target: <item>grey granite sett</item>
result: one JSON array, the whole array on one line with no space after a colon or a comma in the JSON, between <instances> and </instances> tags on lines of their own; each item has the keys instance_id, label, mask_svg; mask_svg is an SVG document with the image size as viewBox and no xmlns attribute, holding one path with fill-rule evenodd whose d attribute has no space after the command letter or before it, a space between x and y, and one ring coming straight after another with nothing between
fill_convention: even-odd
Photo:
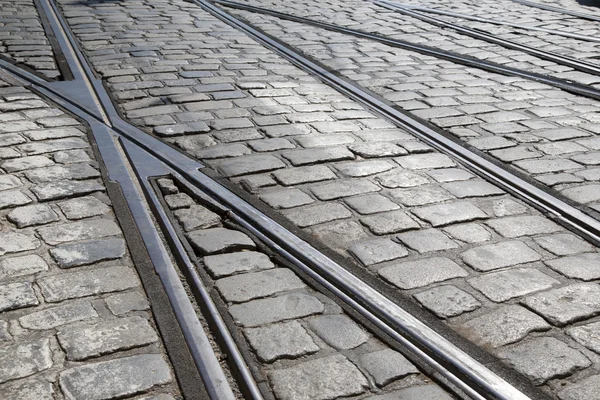
<instances>
[{"instance_id":1,"label":"grey granite sett","mask_svg":"<svg viewBox=\"0 0 600 400\"><path fill-rule=\"evenodd\" d=\"M563 326L575 321L590 318L596 315L600 314L600 286L593 283L579 283L529 296L521 301L526 306L541 315L554 325Z\"/></svg>"},{"instance_id":2,"label":"grey granite sett","mask_svg":"<svg viewBox=\"0 0 600 400\"><path fill-rule=\"evenodd\" d=\"M337 176L326 166L316 165L317 166L312 166L293 168L289 168L273 172L273 175L278 182L285 186L290 186L305 183L315 182L333 179Z\"/></svg>"},{"instance_id":3,"label":"grey granite sett","mask_svg":"<svg viewBox=\"0 0 600 400\"><path fill-rule=\"evenodd\" d=\"M244 175L254 173L270 171L286 167L285 164L279 159L272 155L250 155L248 156L238 157L220 162L217 167L220 172L227 177Z\"/></svg>"},{"instance_id":4,"label":"grey granite sett","mask_svg":"<svg viewBox=\"0 0 600 400\"><path fill-rule=\"evenodd\" d=\"M408 252L403 246L386 238L380 238L366 241L361 241L350 246L349 250L363 265L368 266L386 261L390 261L399 258L407 256Z\"/></svg>"},{"instance_id":5,"label":"grey granite sett","mask_svg":"<svg viewBox=\"0 0 600 400\"><path fill-rule=\"evenodd\" d=\"M257 272L253 272L227 277L217 280L215 285L218 290L226 301L235 303L244 302L257 298L269 296L278 292L294 290L303 288L305 285L291 270L283 268L276 268Z\"/></svg>"},{"instance_id":6,"label":"grey granite sett","mask_svg":"<svg viewBox=\"0 0 600 400\"><path fill-rule=\"evenodd\" d=\"M537 291L543 290L559 284L560 282L549 276L534 268L514 268L475 277L468 280L469 284L482 293L491 300L497 302L501 302Z\"/></svg>"},{"instance_id":7,"label":"grey granite sett","mask_svg":"<svg viewBox=\"0 0 600 400\"><path fill-rule=\"evenodd\" d=\"M418 369L399 353L391 349L385 349L370 353L364 354L359 357L359 362L364 368L374 379L376 384L381 387L386 385L393 381L408 375L419 373Z\"/></svg>"},{"instance_id":8,"label":"grey granite sett","mask_svg":"<svg viewBox=\"0 0 600 400\"><path fill-rule=\"evenodd\" d=\"M559 340L551 337L539 337L516 345L512 347L504 349L498 353L498 356L535 383L539 385L553 378L566 377L577 371L587 367L591 365L591 361L583 354Z\"/></svg>"},{"instance_id":9,"label":"grey granite sett","mask_svg":"<svg viewBox=\"0 0 600 400\"><path fill-rule=\"evenodd\" d=\"M429 153L425 154L421 154L409 155L396 158L395 161L404 168L411 169L424 169L443 168L454 167L455 165L454 161L445 155L437 153Z\"/></svg>"},{"instance_id":10,"label":"grey granite sett","mask_svg":"<svg viewBox=\"0 0 600 400\"><path fill-rule=\"evenodd\" d=\"M339 180L333 183L329 183L317 186L311 188L312 193L320 200L329 200L352 196L381 190L381 188L369 181L360 179L353 179L349 180Z\"/></svg>"},{"instance_id":11,"label":"grey granite sett","mask_svg":"<svg viewBox=\"0 0 600 400\"><path fill-rule=\"evenodd\" d=\"M546 261L544 262L552 269L568 277L585 281L595 280L600 278L600 253L585 253L577 255L568 256Z\"/></svg>"},{"instance_id":12,"label":"grey granite sett","mask_svg":"<svg viewBox=\"0 0 600 400\"><path fill-rule=\"evenodd\" d=\"M129 349L149 344L158 341L158 337L154 330L150 325L147 320L137 316L122 318L99 322L92 324L72 325L67 328L63 328L59 329L57 336L59 342L61 346L65 351L69 360L81 360L106 354L119 350Z\"/></svg>"},{"instance_id":13,"label":"grey granite sett","mask_svg":"<svg viewBox=\"0 0 600 400\"><path fill-rule=\"evenodd\" d=\"M57 203L59 207L68 219L80 219L108 213L111 208L95 197L83 197L81 198L73 199Z\"/></svg>"},{"instance_id":14,"label":"grey granite sett","mask_svg":"<svg viewBox=\"0 0 600 400\"><path fill-rule=\"evenodd\" d=\"M221 221L219 215L200 205L194 204L187 208L185 208L174 211L174 215L183 227L183 229L187 232L198 229L204 229L214 227L219 225Z\"/></svg>"},{"instance_id":15,"label":"grey granite sett","mask_svg":"<svg viewBox=\"0 0 600 400\"><path fill-rule=\"evenodd\" d=\"M99 219L97 220L87 220L54 226L49 227L39 228L37 232L46 243L54 245L77 240L84 240L97 239L109 236L122 234L119 226L113 221L105 219Z\"/></svg>"},{"instance_id":16,"label":"grey granite sett","mask_svg":"<svg viewBox=\"0 0 600 400\"><path fill-rule=\"evenodd\" d=\"M600 375L593 375L577 382L569 384L562 390L557 393L560 400L588 400L600 398Z\"/></svg>"},{"instance_id":17,"label":"grey granite sett","mask_svg":"<svg viewBox=\"0 0 600 400\"><path fill-rule=\"evenodd\" d=\"M455 239L468 243L479 243L483 242L488 241L492 238L492 234L481 225L476 223L468 223L464 224L461 224L449 226L444 228L443 230Z\"/></svg>"},{"instance_id":18,"label":"grey granite sett","mask_svg":"<svg viewBox=\"0 0 600 400\"><path fill-rule=\"evenodd\" d=\"M315 202L309 195L298 189L285 189L273 192L265 193L260 195L261 200L262 200L270 206L274 208L291 208L309 204Z\"/></svg>"},{"instance_id":19,"label":"grey granite sett","mask_svg":"<svg viewBox=\"0 0 600 400\"><path fill-rule=\"evenodd\" d=\"M593 202L600 200L600 184L590 184L584 186L572 187L562 190L561 193L570 199L585 204Z\"/></svg>"},{"instance_id":20,"label":"grey granite sett","mask_svg":"<svg viewBox=\"0 0 600 400\"><path fill-rule=\"evenodd\" d=\"M417 208L412 211L420 218L430 223L435 227L447 225L458 222L465 222L474 220L487 218L486 213L474 205L470 202L464 201L459 201L455 202Z\"/></svg>"},{"instance_id":21,"label":"grey granite sett","mask_svg":"<svg viewBox=\"0 0 600 400\"><path fill-rule=\"evenodd\" d=\"M23 328L35 330L45 330L54 328L63 325L83 320L95 318L99 315L92 306L90 302L86 301L81 301L77 302L71 302L51 307L41 310L35 311L18 318L19 323Z\"/></svg>"},{"instance_id":22,"label":"grey granite sett","mask_svg":"<svg viewBox=\"0 0 600 400\"><path fill-rule=\"evenodd\" d=\"M304 362L289 368L272 371L269 375L274 392L278 399L285 400L324 400L350 396L363 393L368 386L368 382L364 375L359 371L357 367L341 354Z\"/></svg>"},{"instance_id":23,"label":"grey granite sett","mask_svg":"<svg viewBox=\"0 0 600 400\"><path fill-rule=\"evenodd\" d=\"M244 330L245 336L261 361L269 363L282 358L289 358L293 359L305 355L315 353L321 349L315 344L312 338L306 331L298 321L292 321L291 322L276 324L258 328L248 328Z\"/></svg>"},{"instance_id":24,"label":"grey granite sett","mask_svg":"<svg viewBox=\"0 0 600 400\"><path fill-rule=\"evenodd\" d=\"M242 251L244 252L239 252L227 254L213 255L204 257L203 262L208 270L215 278L219 278L239 273L249 272L261 270L271 269L275 267L267 255L253 251Z\"/></svg>"},{"instance_id":25,"label":"grey granite sett","mask_svg":"<svg viewBox=\"0 0 600 400\"><path fill-rule=\"evenodd\" d=\"M412 289L428 285L432 283L439 282L459 277L464 277L469 276L467 272L452 260L442 257L434 257L414 261L398 262L394 264L380 269L377 273L385 279L385 280L402 289Z\"/></svg>"},{"instance_id":26,"label":"grey granite sett","mask_svg":"<svg viewBox=\"0 0 600 400\"><path fill-rule=\"evenodd\" d=\"M467 181L459 181L444 183L442 186L451 193L458 198L477 197L484 197L504 194L504 191L493 185L487 182L478 180L469 180Z\"/></svg>"},{"instance_id":27,"label":"grey granite sett","mask_svg":"<svg viewBox=\"0 0 600 400\"><path fill-rule=\"evenodd\" d=\"M53 366L52 351L50 347L50 340L46 338L39 339L15 344L0 346L0 384L11 380L23 378L48 369Z\"/></svg>"},{"instance_id":28,"label":"grey granite sett","mask_svg":"<svg viewBox=\"0 0 600 400\"><path fill-rule=\"evenodd\" d=\"M417 229L421 226L402 210L397 210L364 217L360 219L361 223L369 228L374 234L379 235L401 232L413 229Z\"/></svg>"},{"instance_id":29,"label":"grey granite sett","mask_svg":"<svg viewBox=\"0 0 600 400\"><path fill-rule=\"evenodd\" d=\"M400 206L392 201L388 198L379 194L373 194L371 195L358 196L344 199L345 203L360 214L366 215L367 214L371 214L388 211L396 210L400 208Z\"/></svg>"},{"instance_id":30,"label":"grey granite sett","mask_svg":"<svg viewBox=\"0 0 600 400\"><path fill-rule=\"evenodd\" d=\"M75 366L60 373L59 378L60 387L68 398L79 400L100 400L128 396L145 391L155 386L169 383L172 379L170 368L161 355L157 354L145 354L121 358L89 364Z\"/></svg>"},{"instance_id":31,"label":"grey granite sett","mask_svg":"<svg viewBox=\"0 0 600 400\"><path fill-rule=\"evenodd\" d=\"M104 186L98 182L94 181L77 181L65 180L63 181L51 182L34 186L31 190L40 201L47 201L60 199L88 194L96 192L100 192L105 190Z\"/></svg>"},{"instance_id":32,"label":"grey granite sett","mask_svg":"<svg viewBox=\"0 0 600 400\"><path fill-rule=\"evenodd\" d=\"M220 253L237 251L245 249L254 249L256 244L246 235L242 232L223 228L211 228L209 229L202 229L188 233L187 235L192 245L200 254L205 255Z\"/></svg>"},{"instance_id":33,"label":"grey granite sett","mask_svg":"<svg viewBox=\"0 0 600 400\"><path fill-rule=\"evenodd\" d=\"M596 352L600 354L600 322L595 322L587 324L569 328L566 332L570 336L579 343L587 348Z\"/></svg>"},{"instance_id":34,"label":"grey granite sett","mask_svg":"<svg viewBox=\"0 0 600 400\"><path fill-rule=\"evenodd\" d=\"M495 348L522 340L530 333L536 331L546 331L551 329L551 326L540 316L517 305L508 305L491 311L457 326L456 329L464 336L481 346Z\"/></svg>"},{"instance_id":35,"label":"grey granite sett","mask_svg":"<svg viewBox=\"0 0 600 400\"><path fill-rule=\"evenodd\" d=\"M330 203L328 204L321 204L313 206L308 206L294 209L287 212L284 215L300 228L318 224L351 217L352 215L351 211L342 205L337 203Z\"/></svg>"},{"instance_id":36,"label":"grey granite sett","mask_svg":"<svg viewBox=\"0 0 600 400\"><path fill-rule=\"evenodd\" d=\"M61 245L54 248L50 249L50 253L61 268L68 268L95 263L101 261L122 258L125 254L125 241L122 239L107 239L87 242L79 242L71 244Z\"/></svg>"},{"instance_id":37,"label":"grey granite sett","mask_svg":"<svg viewBox=\"0 0 600 400\"><path fill-rule=\"evenodd\" d=\"M0 312L5 311L38 305L39 301L31 283L27 282L19 282L17 283L12 283L0 285Z\"/></svg>"},{"instance_id":38,"label":"grey granite sett","mask_svg":"<svg viewBox=\"0 0 600 400\"><path fill-rule=\"evenodd\" d=\"M30 255L6 258L0 261L0 279L29 275L48 270L48 265L44 259L38 255L32 254L34 255Z\"/></svg>"},{"instance_id":39,"label":"grey granite sett","mask_svg":"<svg viewBox=\"0 0 600 400\"><path fill-rule=\"evenodd\" d=\"M409 170L405 170L401 168L396 168L392 170L375 176L374 179L383 186L390 189L401 188L407 188L424 185L430 183L430 180L423 176L422 173Z\"/></svg>"},{"instance_id":40,"label":"grey granite sett","mask_svg":"<svg viewBox=\"0 0 600 400\"><path fill-rule=\"evenodd\" d=\"M452 285L441 285L413 295L418 302L441 318L446 318L455 316L472 311L480 307L481 303L470 294Z\"/></svg>"},{"instance_id":41,"label":"grey granite sett","mask_svg":"<svg viewBox=\"0 0 600 400\"><path fill-rule=\"evenodd\" d=\"M440 386L433 384L424 384L403 389L385 394L368 397L367 400L399 400L397 399L416 400L426 399L429 400L451 400L455 398L443 390Z\"/></svg>"},{"instance_id":42,"label":"grey granite sett","mask_svg":"<svg viewBox=\"0 0 600 400\"><path fill-rule=\"evenodd\" d=\"M396 236L397 238L408 247L421 253L435 251L446 250L459 247L457 243L452 240L439 230L433 228L429 229L423 229L415 231L402 233Z\"/></svg>"},{"instance_id":43,"label":"grey granite sett","mask_svg":"<svg viewBox=\"0 0 600 400\"><path fill-rule=\"evenodd\" d=\"M349 318L344 315L324 315L315 317L309 320L308 326L325 342L329 345L339 350L348 350L359 346L367 341L369 337L359 326Z\"/></svg>"},{"instance_id":44,"label":"grey granite sett","mask_svg":"<svg viewBox=\"0 0 600 400\"><path fill-rule=\"evenodd\" d=\"M271 298L254 300L241 304L237 304L230 307L229 311L235 321L239 324L245 327L252 327L292 319L300 318L315 314L321 314L324 310L324 306L316 297L301 293L290 293Z\"/></svg>"},{"instance_id":45,"label":"grey granite sett","mask_svg":"<svg viewBox=\"0 0 600 400\"><path fill-rule=\"evenodd\" d=\"M438 186L432 185L424 185L416 188L402 189L394 189L389 191L390 195L404 205L410 207L443 202L455 198L451 194Z\"/></svg>"},{"instance_id":46,"label":"grey granite sett","mask_svg":"<svg viewBox=\"0 0 600 400\"><path fill-rule=\"evenodd\" d=\"M16 208L7 214L7 219L16 224L18 228L22 228L50 223L60 220L58 216L47 204L35 204L33 205L25 206Z\"/></svg>"},{"instance_id":47,"label":"grey granite sett","mask_svg":"<svg viewBox=\"0 0 600 400\"><path fill-rule=\"evenodd\" d=\"M532 215L534 216L513 216L490 220L485 222L501 235L507 238L513 238L532 235L553 233L562 230L560 226L545 217Z\"/></svg>"},{"instance_id":48,"label":"grey granite sett","mask_svg":"<svg viewBox=\"0 0 600 400\"><path fill-rule=\"evenodd\" d=\"M517 240L485 245L473 248L466 251L461 254L463 261L477 271L486 271L537 261L543 258L536 252L524 243Z\"/></svg>"}]
</instances>

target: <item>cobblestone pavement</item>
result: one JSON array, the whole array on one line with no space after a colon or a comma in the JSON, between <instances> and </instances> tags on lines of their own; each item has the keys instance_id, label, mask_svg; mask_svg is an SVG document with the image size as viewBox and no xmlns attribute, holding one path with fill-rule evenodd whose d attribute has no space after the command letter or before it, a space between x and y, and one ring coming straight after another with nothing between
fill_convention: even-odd
<instances>
[{"instance_id":1,"label":"cobblestone pavement","mask_svg":"<svg viewBox=\"0 0 600 400\"><path fill-rule=\"evenodd\" d=\"M531 7L508 0L498 1L483 1L479 2L467 1L460 2L440 1L425 2L411 0L400 2L404 4L411 5L461 13L482 18L493 19L526 25L575 33L597 39L600 32L596 21L589 21L576 17ZM586 61L598 65L598 58L600 54L600 43L593 42L558 36L553 34L465 20L439 15L432 15L437 18L493 34L494 36L538 49L547 51Z\"/></svg>"},{"instance_id":2,"label":"cobblestone pavement","mask_svg":"<svg viewBox=\"0 0 600 400\"><path fill-rule=\"evenodd\" d=\"M560 399L585 398L599 378L598 337L593 331L600 311L599 264L598 249L495 187L473 176L450 158L435 151L326 86L258 44L189 3L175 0L96 4L62 1L64 12L97 71L102 75L127 118L193 155L242 186L294 223L342 254L350 256L403 295L410 296L470 340L482 346ZM521 107L490 110L489 125L529 120L516 111L547 95L535 108L546 109L559 120L563 97L574 102L562 122L596 112L593 102L562 94L555 104L557 91L524 81L506 79L494 81L484 74L463 88L464 95L487 97L486 86L500 82L514 86L517 96L527 91L532 97L503 99ZM378 45L371 45L354 74L368 73L369 62L377 65L383 50ZM439 86L427 86L441 97L459 96L443 93L451 79L442 79ZM417 73L405 78L407 86L433 81ZM230 302L266 302L245 297L233 287L227 296L243 296ZM339 49L350 49L355 39L349 38L336 44ZM579 126L566 132L582 132L594 140L594 132ZM378 71L380 79L395 84L394 75ZM221 279L254 280L255 273ZM313 56L321 53L322 47L316 42ZM304 37L289 44L303 46ZM491 141L516 139L492 136ZM404 55L393 60L402 64ZM407 87L395 90L424 90ZM307 26L301 29L313 35Z\"/></svg>"},{"instance_id":3,"label":"cobblestone pavement","mask_svg":"<svg viewBox=\"0 0 600 400\"><path fill-rule=\"evenodd\" d=\"M385 99L449 132L466 143L558 190L571 199L597 209L600 196L599 142L596 136L600 131L599 118L600 103L595 100L571 94L537 82L486 72L362 39L355 38L314 27L241 11L233 12L249 19L266 31L314 57L336 71L379 94Z\"/></svg>"},{"instance_id":4,"label":"cobblestone pavement","mask_svg":"<svg viewBox=\"0 0 600 400\"><path fill-rule=\"evenodd\" d=\"M81 400L122 398L145 392L139 399L169 400L180 396L171 368L156 330L146 297L134 268L121 230L116 220L83 126L77 121L24 88L0 82L0 398L8 400L76 399Z\"/></svg>"},{"instance_id":5,"label":"cobblestone pavement","mask_svg":"<svg viewBox=\"0 0 600 400\"><path fill-rule=\"evenodd\" d=\"M434 384L403 356L378 340L346 315L336 303L312 289L295 273L272 259L247 235L231 226L216 213L208 209L209 205L191 197L171 181L163 179L159 183L165 195L164 199L194 250L226 306L231 317L246 339L246 346L252 350L277 399L301 400L328 399L359 395L368 399L413 398L449 400L453 398L441 388Z\"/></svg>"},{"instance_id":6,"label":"cobblestone pavement","mask_svg":"<svg viewBox=\"0 0 600 400\"><path fill-rule=\"evenodd\" d=\"M0 54L13 60L28 66L51 78L59 76L52 48L44 32L41 21L33 0L1 0L0 5Z\"/></svg>"}]
</instances>

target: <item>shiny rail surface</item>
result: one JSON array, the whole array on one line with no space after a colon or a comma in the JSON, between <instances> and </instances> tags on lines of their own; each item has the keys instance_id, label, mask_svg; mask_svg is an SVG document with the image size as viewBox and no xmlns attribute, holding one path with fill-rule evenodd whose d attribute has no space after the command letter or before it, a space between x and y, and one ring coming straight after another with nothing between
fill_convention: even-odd
<instances>
[{"instance_id":1,"label":"shiny rail surface","mask_svg":"<svg viewBox=\"0 0 600 400\"><path fill-rule=\"evenodd\" d=\"M545 10L573 16L584 19L594 21L600 21L600 16L578 12L558 7L551 6L535 2L524 0L511 0L513 2L528 6Z\"/></svg>"}]
</instances>

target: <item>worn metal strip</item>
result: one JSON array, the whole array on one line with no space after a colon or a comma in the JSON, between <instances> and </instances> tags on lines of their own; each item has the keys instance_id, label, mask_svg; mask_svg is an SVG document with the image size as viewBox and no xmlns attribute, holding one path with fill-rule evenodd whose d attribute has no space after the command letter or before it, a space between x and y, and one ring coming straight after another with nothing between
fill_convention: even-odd
<instances>
[{"instance_id":1,"label":"worn metal strip","mask_svg":"<svg viewBox=\"0 0 600 400\"><path fill-rule=\"evenodd\" d=\"M563 14L569 15L588 20L595 21L600 21L600 16L578 12L562 8L552 6L535 2L528 1L524 0L510 0L517 3L528 6L541 9L552 11Z\"/></svg>"}]
</instances>

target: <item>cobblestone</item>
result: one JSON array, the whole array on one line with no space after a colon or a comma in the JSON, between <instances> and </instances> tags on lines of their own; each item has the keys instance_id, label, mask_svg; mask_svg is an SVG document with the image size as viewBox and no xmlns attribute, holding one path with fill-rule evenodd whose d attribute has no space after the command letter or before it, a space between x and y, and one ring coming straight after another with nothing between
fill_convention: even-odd
<instances>
[{"instance_id":1,"label":"cobblestone","mask_svg":"<svg viewBox=\"0 0 600 400\"><path fill-rule=\"evenodd\" d=\"M269 296L280 292L303 288L305 285L293 272L288 269L280 268L257 272L255 272L223 278L217 281L215 285L226 301L236 303L245 302L254 299Z\"/></svg>"},{"instance_id":2,"label":"cobblestone","mask_svg":"<svg viewBox=\"0 0 600 400\"><path fill-rule=\"evenodd\" d=\"M481 307L481 303L470 294L452 285L443 285L413 295L416 300L439 317L444 318L453 317L476 309Z\"/></svg>"},{"instance_id":3,"label":"cobblestone","mask_svg":"<svg viewBox=\"0 0 600 400\"><path fill-rule=\"evenodd\" d=\"M402 289L410 289L420 287L454 278L468 276L467 272L457 264L448 258L435 257L414 261L401 262L394 265L382 268L378 271L379 275L394 285Z\"/></svg>"},{"instance_id":4,"label":"cobblestone","mask_svg":"<svg viewBox=\"0 0 600 400\"><path fill-rule=\"evenodd\" d=\"M573 372L584 368L590 365L591 361L584 355L561 341L550 337L543 337L533 339L527 342L516 345L509 349L502 350L498 355L512 365L520 372L533 381L538 384L543 383L550 379L569 375Z\"/></svg>"},{"instance_id":5,"label":"cobblestone","mask_svg":"<svg viewBox=\"0 0 600 400\"><path fill-rule=\"evenodd\" d=\"M39 339L34 341L6 346L2 346L2 350L0 353L0 383L29 376L41 371L47 370L53 365L51 348L49 339Z\"/></svg>"},{"instance_id":6,"label":"cobblestone","mask_svg":"<svg viewBox=\"0 0 600 400\"><path fill-rule=\"evenodd\" d=\"M265 324L303 317L324 312L324 305L316 298L309 295L298 293L291 293L272 298L255 300L230 307L229 311L234 319L243 326L249 327L253 327Z\"/></svg>"},{"instance_id":7,"label":"cobblestone","mask_svg":"<svg viewBox=\"0 0 600 400\"><path fill-rule=\"evenodd\" d=\"M329 345L339 350L347 350L359 346L367 341L368 335L355 323L347 317L339 315L326 315L315 317L309 321L309 327L324 341Z\"/></svg>"},{"instance_id":8,"label":"cobblestone","mask_svg":"<svg viewBox=\"0 0 600 400\"><path fill-rule=\"evenodd\" d=\"M468 281L473 287L481 292L492 301L501 302L537 291L550 288L560 282L534 268L516 268L503 271L491 273L469 279Z\"/></svg>"},{"instance_id":9,"label":"cobblestone","mask_svg":"<svg viewBox=\"0 0 600 400\"><path fill-rule=\"evenodd\" d=\"M324 399L343 397L363 393L368 385L366 378L348 359L341 355L333 356L305 362L295 367L272 372L270 376L274 391L277 397L283 400Z\"/></svg>"},{"instance_id":10,"label":"cobblestone","mask_svg":"<svg viewBox=\"0 0 600 400\"><path fill-rule=\"evenodd\" d=\"M472 268L478 271L487 271L537 261L541 259L540 255L524 243L519 241L508 241L495 244L490 244L477 247L468 250L462 254L463 261Z\"/></svg>"},{"instance_id":11,"label":"cobblestone","mask_svg":"<svg viewBox=\"0 0 600 400\"><path fill-rule=\"evenodd\" d=\"M319 348L314 342L311 337L301 325L297 321L293 321L286 323L276 324L261 328L248 328L244 332L250 343L260 359L265 362L272 362L281 358L293 358L317 352Z\"/></svg>"},{"instance_id":12,"label":"cobblestone","mask_svg":"<svg viewBox=\"0 0 600 400\"><path fill-rule=\"evenodd\" d=\"M527 297L522 301L525 306L540 314L551 323L557 326L563 326L571 322L588 318L600 314L600 288L595 284L573 284L568 286L537 294Z\"/></svg>"}]
</instances>

